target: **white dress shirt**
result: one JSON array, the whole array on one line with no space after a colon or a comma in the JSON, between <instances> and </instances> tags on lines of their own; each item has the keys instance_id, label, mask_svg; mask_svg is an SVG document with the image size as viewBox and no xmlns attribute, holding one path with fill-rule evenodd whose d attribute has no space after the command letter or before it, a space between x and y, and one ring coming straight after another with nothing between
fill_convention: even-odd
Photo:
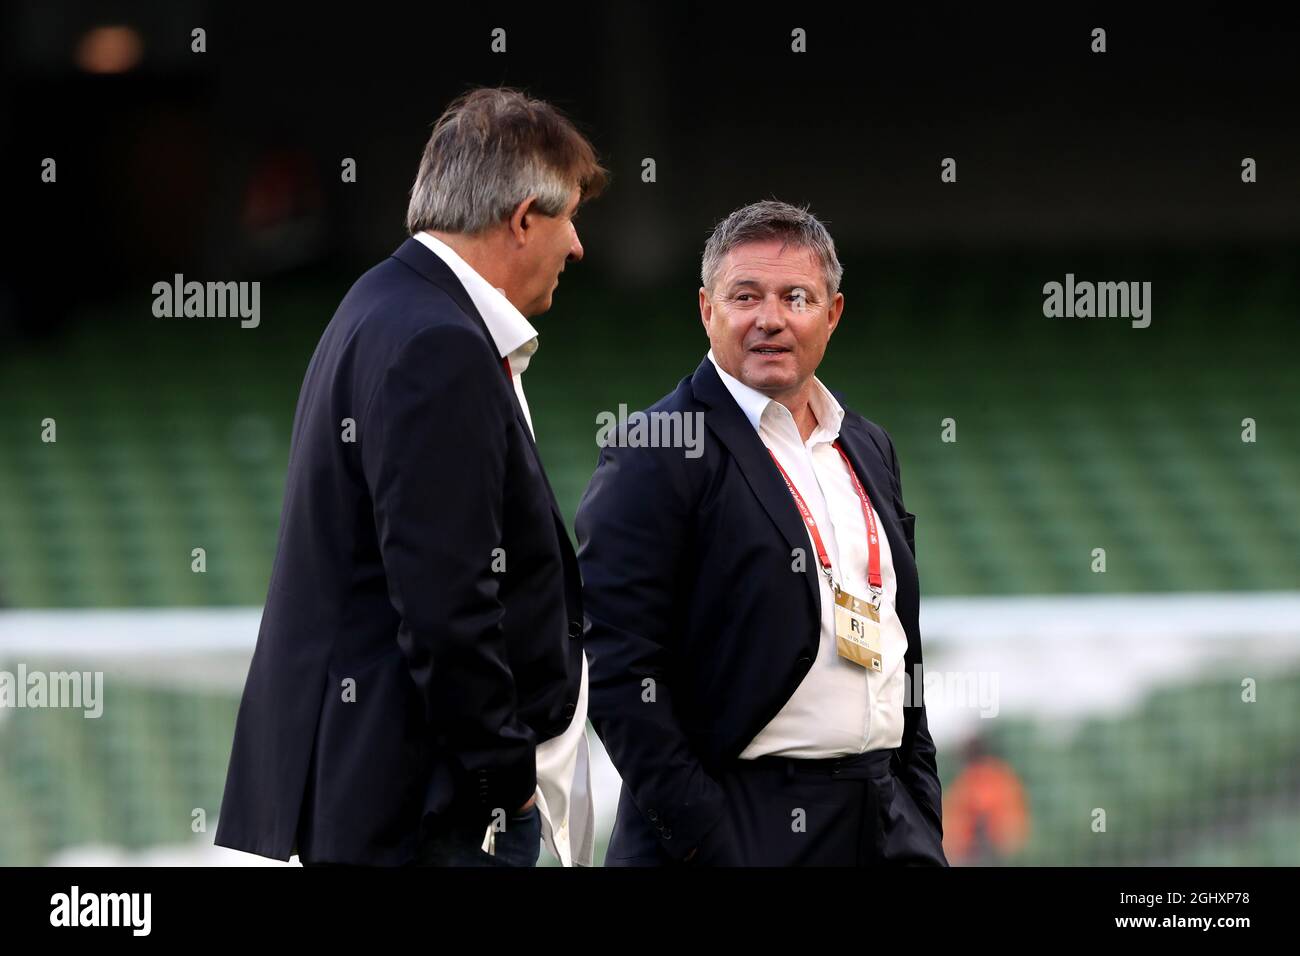
<instances>
[{"instance_id":1,"label":"white dress shirt","mask_svg":"<svg viewBox=\"0 0 1300 956\"><path fill-rule=\"evenodd\" d=\"M821 617L819 647L813 666L785 705L741 753L743 759L772 755L810 759L830 758L898 747L902 742L906 636L895 609L897 586L890 546L875 504L871 502L878 526L883 594L880 607L883 672L877 672L839 657L835 636L833 592L820 568L812 533L808 533L806 559L816 570L820 589ZM815 519L840 587L859 597L869 597L867 528L861 505L846 464L832 444L838 438L845 410L815 376L810 404L817 424L805 443L790 410L722 370L711 350L708 355L725 386L799 491Z\"/></svg>"},{"instance_id":2,"label":"white dress shirt","mask_svg":"<svg viewBox=\"0 0 1300 956\"><path fill-rule=\"evenodd\" d=\"M595 817L591 786L589 746L586 736L588 700L588 674L584 653L580 688L574 716L565 732L536 746L537 799L545 844L564 866L590 866L594 863ZM437 255L456 275L483 319L500 355L508 360L512 382L531 433L533 429L529 408L522 388L522 374L538 348L537 331L499 289L492 286L449 246L423 231L414 237ZM491 827L484 848L490 845Z\"/></svg>"}]
</instances>

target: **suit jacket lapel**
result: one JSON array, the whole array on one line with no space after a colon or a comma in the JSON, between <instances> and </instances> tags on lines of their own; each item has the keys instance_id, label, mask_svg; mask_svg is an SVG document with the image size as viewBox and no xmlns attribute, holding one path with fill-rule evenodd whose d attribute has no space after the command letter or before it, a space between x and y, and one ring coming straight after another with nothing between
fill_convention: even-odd
<instances>
[{"instance_id":1,"label":"suit jacket lapel","mask_svg":"<svg viewBox=\"0 0 1300 956\"><path fill-rule=\"evenodd\" d=\"M846 416L840 435L840 444L863 485L884 529L890 548L897 589L895 605L908 637L908 646L905 657L911 667L921 660L921 647L915 622L919 613L919 577L912 553L907 544L896 504L891 471L886 463L885 452L860 422ZM913 709L906 708L906 719L915 720Z\"/></svg>"},{"instance_id":2,"label":"suit jacket lapel","mask_svg":"<svg viewBox=\"0 0 1300 956\"><path fill-rule=\"evenodd\" d=\"M818 576L821 572L816 554L811 551L808 532L789 491L773 462L770 453L721 380L711 362L706 357L693 375L692 388L696 398L709 409L705 414L705 423L729 451L757 498L792 550L796 548L802 549L808 560L804 576L820 615L820 588Z\"/></svg>"},{"instance_id":3,"label":"suit jacket lapel","mask_svg":"<svg viewBox=\"0 0 1300 956\"><path fill-rule=\"evenodd\" d=\"M858 426L857 422L846 416L840 434L840 445L862 483L870 501L884 528L896 566L902 554L910 555L894 503L891 474L883 456L869 435Z\"/></svg>"}]
</instances>

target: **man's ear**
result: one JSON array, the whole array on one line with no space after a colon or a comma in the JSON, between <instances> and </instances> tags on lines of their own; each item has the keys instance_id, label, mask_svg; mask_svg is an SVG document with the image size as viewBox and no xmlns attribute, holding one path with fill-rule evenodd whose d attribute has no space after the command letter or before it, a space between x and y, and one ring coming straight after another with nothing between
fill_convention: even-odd
<instances>
[{"instance_id":1,"label":"man's ear","mask_svg":"<svg viewBox=\"0 0 1300 956\"><path fill-rule=\"evenodd\" d=\"M828 310L828 338L834 332L837 327L844 308L845 301L843 293L837 293L832 301Z\"/></svg>"},{"instance_id":2,"label":"man's ear","mask_svg":"<svg viewBox=\"0 0 1300 956\"><path fill-rule=\"evenodd\" d=\"M700 287L698 295L701 321L708 335L710 328L713 308L708 292L704 287Z\"/></svg>"},{"instance_id":3,"label":"man's ear","mask_svg":"<svg viewBox=\"0 0 1300 956\"><path fill-rule=\"evenodd\" d=\"M512 211L507 223L508 230L518 245L524 245L528 238L528 233L532 226L532 217L537 215L535 207L537 200L537 196L529 196L517 205Z\"/></svg>"}]
</instances>

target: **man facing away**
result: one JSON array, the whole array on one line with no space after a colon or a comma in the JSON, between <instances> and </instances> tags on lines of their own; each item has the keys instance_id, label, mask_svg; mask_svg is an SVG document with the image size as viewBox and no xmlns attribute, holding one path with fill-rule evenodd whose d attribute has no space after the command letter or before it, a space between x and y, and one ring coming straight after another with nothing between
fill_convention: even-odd
<instances>
[{"instance_id":1,"label":"man facing away","mask_svg":"<svg viewBox=\"0 0 1300 956\"><path fill-rule=\"evenodd\" d=\"M815 376L844 308L840 264L826 227L804 209L769 200L738 209L717 226L704 251L698 309L712 349L696 370L648 412L703 416L703 452L661 447L605 447L576 517L591 665L591 718L623 781L606 865L947 865L942 848L940 784L920 693L919 584L914 555L914 516L904 508L897 455L885 430L846 408ZM886 356L875 350L853 357L852 371L867 383Z\"/></svg>"},{"instance_id":2,"label":"man facing away","mask_svg":"<svg viewBox=\"0 0 1300 956\"><path fill-rule=\"evenodd\" d=\"M572 220L580 205L603 190L606 175L590 143L551 105L507 89L477 89L456 100L434 125L412 190L407 224L412 237L355 283L325 330L308 367L295 414L278 546L257 644L240 706L216 844L285 860L296 852L304 864L534 865L543 837L564 863L591 863L593 822L585 737L586 683L579 570L539 456L520 378L537 348L537 334L527 318L547 311L565 264L584 255Z\"/></svg>"}]
</instances>

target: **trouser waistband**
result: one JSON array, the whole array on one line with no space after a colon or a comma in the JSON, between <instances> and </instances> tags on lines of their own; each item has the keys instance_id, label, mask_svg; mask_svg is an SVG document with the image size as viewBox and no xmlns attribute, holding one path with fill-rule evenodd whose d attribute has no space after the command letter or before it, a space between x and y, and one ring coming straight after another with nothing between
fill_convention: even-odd
<instances>
[{"instance_id":1,"label":"trouser waistband","mask_svg":"<svg viewBox=\"0 0 1300 956\"><path fill-rule=\"evenodd\" d=\"M767 756L750 759L738 759L731 765L737 769L747 769L779 771L788 776L796 774L806 774L822 776L833 779L870 779L888 775L892 758L898 753L895 747L833 758L814 759Z\"/></svg>"}]
</instances>

